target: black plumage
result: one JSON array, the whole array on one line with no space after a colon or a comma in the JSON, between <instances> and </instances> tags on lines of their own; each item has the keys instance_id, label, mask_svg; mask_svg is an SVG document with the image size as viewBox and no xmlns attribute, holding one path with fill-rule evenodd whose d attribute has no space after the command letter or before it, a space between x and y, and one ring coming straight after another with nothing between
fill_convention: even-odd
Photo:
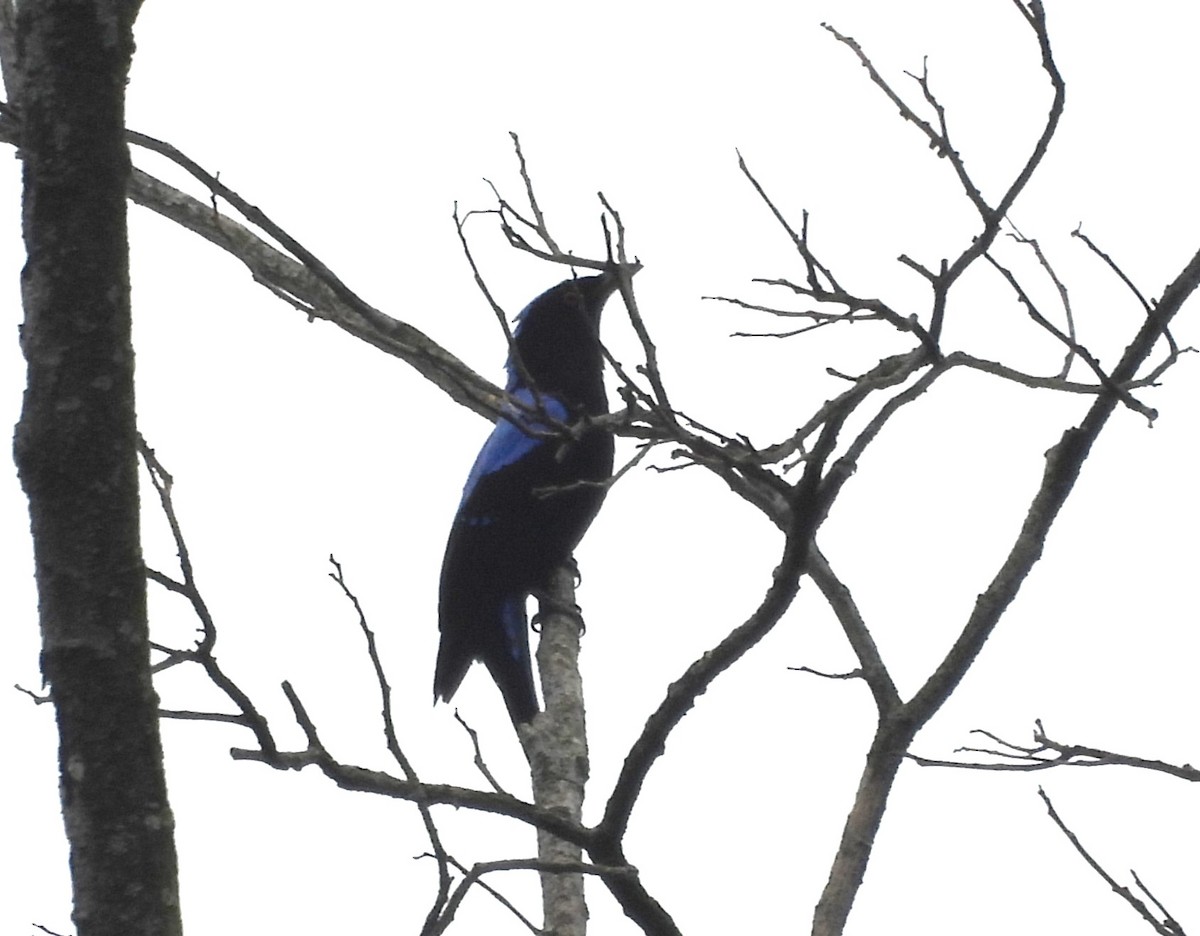
<instances>
[{"instance_id":1,"label":"black plumage","mask_svg":"<svg viewBox=\"0 0 1200 936\"><path fill-rule=\"evenodd\" d=\"M526 599L546 586L552 570L569 558L600 508L613 467L613 438L608 431L592 427L568 434L561 427L607 412L598 324L604 303L618 285L615 272L564 281L536 298L519 314L507 365L507 391L529 409L508 406L472 466L451 530L442 566L439 599L440 643L434 679L434 697L450 701L474 659L483 662L500 688L513 723L528 722L538 711L529 646Z\"/></svg>"}]
</instances>

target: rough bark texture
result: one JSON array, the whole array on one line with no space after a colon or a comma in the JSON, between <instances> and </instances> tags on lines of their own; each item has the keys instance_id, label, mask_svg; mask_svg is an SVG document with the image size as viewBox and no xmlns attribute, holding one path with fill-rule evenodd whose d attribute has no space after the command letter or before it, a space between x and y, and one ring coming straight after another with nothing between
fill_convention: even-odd
<instances>
[{"instance_id":1,"label":"rough bark texture","mask_svg":"<svg viewBox=\"0 0 1200 936\"><path fill-rule=\"evenodd\" d=\"M141 557L125 194L131 169L124 135L124 91L133 49L132 32L137 0L43 0L19 5L16 52L22 74L23 228L28 257L21 279L26 316L21 341L28 365L28 385L14 446L20 478L30 501L43 646L42 669L54 702L60 737L61 797L70 850L75 922L79 936L172 936L181 932L172 818L166 794L155 694L150 680L144 568Z\"/></svg>"},{"instance_id":2,"label":"rough bark texture","mask_svg":"<svg viewBox=\"0 0 1200 936\"><path fill-rule=\"evenodd\" d=\"M561 812L565 816L580 822L589 765L582 686L578 665L580 646L580 623L576 618L543 605L537 656L546 712L536 717L532 730L521 738L530 764L535 804ZM582 936L586 933L588 913L584 897L584 883L582 874L541 872L544 917L543 930L549 936ZM538 858L544 862L582 862L582 849L548 832L538 830ZM558 604L569 607L575 601L572 574L566 567L557 569L551 582L550 593Z\"/></svg>"}]
</instances>

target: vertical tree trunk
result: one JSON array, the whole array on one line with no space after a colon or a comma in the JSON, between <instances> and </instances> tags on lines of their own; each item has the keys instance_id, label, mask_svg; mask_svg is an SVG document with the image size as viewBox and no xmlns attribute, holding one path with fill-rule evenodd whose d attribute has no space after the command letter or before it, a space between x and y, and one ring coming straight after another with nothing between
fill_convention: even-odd
<instances>
[{"instance_id":1,"label":"vertical tree trunk","mask_svg":"<svg viewBox=\"0 0 1200 936\"><path fill-rule=\"evenodd\" d=\"M24 170L23 230L28 256L21 280L26 317L21 341L28 365L28 385L14 443L18 471L30 503L42 637L42 668L54 702L60 737L60 783L74 894L74 919L79 936L171 936L181 933L172 817L166 795L155 695L150 679L144 568L141 558L125 192L131 166L124 138L124 93L133 49L132 28L139 0L40 0L18 6L17 29Z\"/></svg>"},{"instance_id":2,"label":"vertical tree trunk","mask_svg":"<svg viewBox=\"0 0 1200 936\"><path fill-rule=\"evenodd\" d=\"M544 603L540 609L541 632L537 652L545 709L522 740L530 764L534 801L538 804L580 821L589 765L581 676L578 667L580 644L580 621ZM544 918L543 929L548 936L585 936L588 916L582 874L542 872L541 879ZM537 834L539 859L546 862L582 862L582 849L539 829ZM574 603L573 572L562 566L554 572L549 592L557 605L569 607Z\"/></svg>"}]
</instances>

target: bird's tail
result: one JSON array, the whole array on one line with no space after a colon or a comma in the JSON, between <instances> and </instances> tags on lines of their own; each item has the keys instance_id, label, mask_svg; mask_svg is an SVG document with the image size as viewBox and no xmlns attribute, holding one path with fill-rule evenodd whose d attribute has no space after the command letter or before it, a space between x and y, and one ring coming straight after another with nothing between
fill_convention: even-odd
<instances>
[{"instance_id":1,"label":"bird's tail","mask_svg":"<svg viewBox=\"0 0 1200 936\"><path fill-rule=\"evenodd\" d=\"M492 648L483 657L483 661L500 689L514 725L529 722L539 710L532 671L525 595L509 596L503 600L500 610L503 638L502 645Z\"/></svg>"},{"instance_id":2,"label":"bird's tail","mask_svg":"<svg viewBox=\"0 0 1200 936\"><path fill-rule=\"evenodd\" d=\"M475 608L468 627L448 629L444 628L435 670L434 697L450 702L474 660L482 660L501 692L512 721L516 724L529 722L539 711L532 670L524 595L502 597L496 605L485 611Z\"/></svg>"}]
</instances>

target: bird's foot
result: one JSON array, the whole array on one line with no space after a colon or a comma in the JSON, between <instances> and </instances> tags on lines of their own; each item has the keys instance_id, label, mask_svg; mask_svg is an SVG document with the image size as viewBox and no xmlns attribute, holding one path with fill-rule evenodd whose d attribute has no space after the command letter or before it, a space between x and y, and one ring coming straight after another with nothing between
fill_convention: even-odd
<instances>
[{"instance_id":1,"label":"bird's foot","mask_svg":"<svg viewBox=\"0 0 1200 936\"><path fill-rule=\"evenodd\" d=\"M547 616L557 614L573 619L578 628L581 637L586 631L586 626L582 616L580 607L572 602L564 602L542 592L535 592L534 597L538 600L539 608L531 620L531 627L536 632L540 632L541 620Z\"/></svg>"}]
</instances>

